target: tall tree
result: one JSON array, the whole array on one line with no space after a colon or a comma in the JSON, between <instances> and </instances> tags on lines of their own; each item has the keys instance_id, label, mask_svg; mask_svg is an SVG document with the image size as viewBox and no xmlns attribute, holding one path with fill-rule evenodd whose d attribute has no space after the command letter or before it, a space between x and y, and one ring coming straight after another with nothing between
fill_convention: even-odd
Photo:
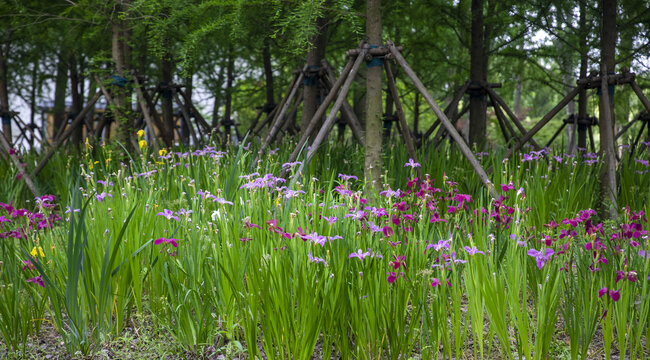
<instances>
[{"instance_id":1,"label":"tall tree","mask_svg":"<svg viewBox=\"0 0 650 360\"><path fill-rule=\"evenodd\" d=\"M487 78L487 55L485 50L484 27L484 0L472 0L471 5L471 27L470 66L470 81L475 85L479 85L486 82ZM486 120L486 106L487 104L485 94L482 90L476 90L470 93L470 128L469 139L470 145L483 146L486 139L486 131L487 127Z\"/></svg>"},{"instance_id":2,"label":"tall tree","mask_svg":"<svg viewBox=\"0 0 650 360\"><path fill-rule=\"evenodd\" d=\"M317 32L311 39L312 46L307 54L306 61L310 72L304 82L303 99L301 129L306 129L318 106L319 88L318 74L312 72L319 69L321 65L321 60L324 58L326 46L327 30L327 19L323 16L319 16L316 21Z\"/></svg>"},{"instance_id":3,"label":"tall tree","mask_svg":"<svg viewBox=\"0 0 650 360\"><path fill-rule=\"evenodd\" d=\"M369 189L381 189L382 161L382 136L381 132L382 124L382 69L381 62L373 61L367 64L366 79L366 124L365 129L366 133L365 144L365 176L366 180L370 186ZM367 0L366 19L366 33L370 46L381 46L382 38L381 0Z\"/></svg>"},{"instance_id":4,"label":"tall tree","mask_svg":"<svg viewBox=\"0 0 650 360\"><path fill-rule=\"evenodd\" d=\"M601 86L601 94L599 110L600 114L599 131L600 129L600 146L603 163L600 172L600 193L601 197L603 213L614 219L617 215L617 204L616 197L617 193L616 184L616 162L614 140L614 121L613 110L614 86L605 85ZM605 77L609 74L614 74L615 70L615 57L617 37L616 24L616 0L601 0L602 23L601 24L601 76Z\"/></svg>"}]
</instances>

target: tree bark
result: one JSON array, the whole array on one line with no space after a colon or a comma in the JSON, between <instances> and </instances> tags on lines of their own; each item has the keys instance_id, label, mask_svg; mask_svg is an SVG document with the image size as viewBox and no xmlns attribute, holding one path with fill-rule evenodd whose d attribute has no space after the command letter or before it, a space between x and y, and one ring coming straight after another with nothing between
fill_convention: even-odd
<instances>
[{"instance_id":1,"label":"tree bark","mask_svg":"<svg viewBox=\"0 0 650 360\"><path fill-rule=\"evenodd\" d=\"M617 195L616 182L616 164L614 140L613 95L614 95L613 86L609 86L606 81L607 74L615 72L615 56L617 36L616 25L616 0L601 0L602 21L601 46L601 71L602 81L600 103L599 109L600 115L599 127L601 140L600 141L600 150L603 162L600 172L601 213L610 218L617 218L617 203L616 199Z\"/></svg>"},{"instance_id":2,"label":"tree bark","mask_svg":"<svg viewBox=\"0 0 650 360\"><path fill-rule=\"evenodd\" d=\"M5 43L0 45L0 120L2 123L2 127L3 133L7 141L11 145L12 143L12 138L11 119L9 115L8 86L7 61L8 54L10 47L10 41L8 38ZM11 37L10 33L9 37Z\"/></svg>"},{"instance_id":3,"label":"tree bark","mask_svg":"<svg viewBox=\"0 0 650 360\"><path fill-rule=\"evenodd\" d=\"M263 62L265 78L266 86L266 100L267 104L275 104L274 94L273 79L273 74L271 58L270 49L270 40L267 36L264 41L263 48Z\"/></svg>"},{"instance_id":4,"label":"tree bark","mask_svg":"<svg viewBox=\"0 0 650 360\"><path fill-rule=\"evenodd\" d=\"M74 119L82 109L83 105L83 99L82 90L80 90L80 86L83 81L79 75L80 73L77 62L74 55L70 53L69 58L69 70L71 93L71 98L72 100L68 116L68 118ZM72 134L71 141L78 148L82 141L83 126L78 126Z\"/></svg>"},{"instance_id":5,"label":"tree bark","mask_svg":"<svg viewBox=\"0 0 650 360\"><path fill-rule=\"evenodd\" d=\"M126 78L128 70L130 51L127 41L128 33L127 22L120 14L127 11L129 6L130 0L115 0L115 13L118 15L113 18L111 26L112 34L112 58L115 66L114 75L121 78ZM115 85L111 87L113 93L112 96L116 109L113 113L116 124L116 140L122 144L128 150L132 150L131 140L130 135L132 126L127 105L127 84L123 84L123 86ZM110 133L110 124L106 124L108 129L107 133Z\"/></svg>"},{"instance_id":6,"label":"tree bark","mask_svg":"<svg viewBox=\"0 0 650 360\"><path fill-rule=\"evenodd\" d=\"M55 81L55 89L53 109L53 137L60 133L65 126L66 122L65 113L65 105L67 85L67 62L63 54L63 49L60 49L60 53L57 56L57 71Z\"/></svg>"},{"instance_id":7,"label":"tree bark","mask_svg":"<svg viewBox=\"0 0 650 360\"><path fill-rule=\"evenodd\" d=\"M586 20L586 2L582 1L580 4L579 26L580 36L580 50L581 54L580 65L580 70L579 78L582 79L587 77L588 63L588 49L587 47L588 31ZM578 99L578 111L577 120L585 119L588 116L587 111L587 91L585 87L579 92ZM583 125L578 125L577 140L577 145L578 149L587 149L587 126Z\"/></svg>"},{"instance_id":8,"label":"tree bark","mask_svg":"<svg viewBox=\"0 0 650 360\"><path fill-rule=\"evenodd\" d=\"M365 159L365 178L369 186L368 191L381 190L382 160L382 135L381 131L382 127L382 69L381 62L377 63L375 58L372 62L366 64L366 94ZM370 46L381 46L382 38L381 0L367 0L366 19L366 34Z\"/></svg>"},{"instance_id":9,"label":"tree bark","mask_svg":"<svg viewBox=\"0 0 650 360\"><path fill-rule=\"evenodd\" d=\"M308 53L306 59L306 63L308 67L308 73L305 77L304 83L302 112L300 129L303 131L307 128L318 106L318 99L320 94L319 89L318 73L310 71L315 71L319 69L321 64L321 60L324 58L326 46L327 20L320 16L316 21L316 26L319 32L311 39L312 47Z\"/></svg>"},{"instance_id":10,"label":"tree bark","mask_svg":"<svg viewBox=\"0 0 650 360\"><path fill-rule=\"evenodd\" d=\"M171 147L174 142L174 133L175 125L173 109L173 101L171 86L173 82L173 65L171 45L169 37L166 34L163 40L163 52L161 60L161 84L162 88L160 97L161 101L163 125L164 130L162 136L163 141L167 147Z\"/></svg>"},{"instance_id":11,"label":"tree bark","mask_svg":"<svg viewBox=\"0 0 650 360\"><path fill-rule=\"evenodd\" d=\"M470 71L470 81L474 84L478 84L485 83L487 79L486 69L487 61L487 55L485 50L484 35L484 29L483 0L472 0L471 5L471 16L472 20L471 24ZM486 138L486 99L483 91L478 90L470 93L470 130L469 141L471 146L484 146Z\"/></svg>"},{"instance_id":12,"label":"tree bark","mask_svg":"<svg viewBox=\"0 0 650 360\"><path fill-rule=\"evenodd\" d=\"M234 73L234 51L232 45L229 45L228 52L227 75L226 83L225 106L224 117L223 115L222 123L224 126L224 132L225 140L229 139L231 135L230 129L232 122L232 97L235 74ZM269 95L268 88L269 84L267 82L267 96ZM270 95L273 96L272 91L271 91ZM272 87L272 82L270 86ZM272 80L272 73L271 78Z\"/></svg>"}]
</instances>

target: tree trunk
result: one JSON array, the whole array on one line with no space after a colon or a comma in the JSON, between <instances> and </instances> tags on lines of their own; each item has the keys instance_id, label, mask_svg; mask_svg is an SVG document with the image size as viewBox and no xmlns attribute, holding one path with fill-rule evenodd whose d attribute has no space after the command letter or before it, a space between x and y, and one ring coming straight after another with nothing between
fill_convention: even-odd
<instances>
[{"instance_id":1,"label":"tree trunk","mask_svg":"<svg viewBox=\"0 0 650 360\"><path fill-rule=\"evenodd\" d=\"M32 65L31 77L30 98L30 121L29 125L32 127L34 132L37 132L35 124L35 119L37 106L36 104L37 100L36 96L38 87L38 78L37 80L39 66L38 59L35 59ZM29 139L30 146L33 150L35 138L33 132Z\"/></svg>"},{"instance_id":2,"label":"tree trunk","mask_svg":"<svg viewBox=\"0 0 650 360\"><path fill-rule=\"evenodd\" d=\"M163 41L163 52L161 60L161 86L162 86L160 99L161 99L162 114L164 131L162 137L167 147L171 147L174 142L174 133L175 125L173 109L173 96L171 88L169 88L173 82L173 62L171 52L171 43L169 38L166 34Z\"/></svg>"},{"instance_id":3,"label":"tree trunk","mask_svg":"<svg viewBox=\"0 0 650 360\"><path fill-rule=\"evenodd\" d=\"M10 46L10 42L9 40L4 44L0 44L0 118L2 122L2 131L10 146L12 143L11 118L9 114L8 87L7 59Z\"/></svg>"},{"instance_id":4,"label":"tree trunk","mask_svg":"<svg viewBox=\"0 0 650 360\"><path fill-rule=\"evenodd\" d=\"M219 124L219 110L221 106L221 102L223 97L223 92L222 88L223 84L225 70L226 66L220 66L219 72L217 76L217 82L214 87L214 99L212 117L212 122L211 127L214 129L218 128Z\"/></svg>"},{"instance_id":5,"label":"tree trunk","mask_svg":"<svg viewBox=\"0 0 650 360\"><path fill-rule=\"evenodd\" d=\"M127 75L128 68L129 48L127 41L127 21L119 16L115 16L112 21L112 58L115 66L114 75L118 77L115 82L118 83L111 87L115 110L113 113L116 124L116 134L115 139L119 142L128 150L132 149L130 133L132 129L132 125L128 116L130 116L127 105L127 96L128 94L126 81L123 80ZM129 0L116 0L115 13L119 14L128 10ZM110 134L110 124L107 124L107 133Z\"/></svg>"},{"instance_id":6,"label":"tree trunk","mask_svg":"<svg viewBox=\"0 0 650 360\"><path fill-rule=\"evenodd\" d=\"M191 119L184 119L181 123L181 127L182 143L189 145L190 141L190 131L189 126L191 126ZM190 73L190 75L184 79L185 89L185 93L190 100L192 96L193 86L193 77ZM191 104L186 104L187 108Z\"/></svg>"},{"instance_id":7,"label":"tree trunk","mask_svg":"<svg viewBox=\"0 0 650 360\"><path fill-rule=\"evenodd\" d=\"M83 90L80 90L80 86L84 80L79 77L80 72L74 55L70 54L68 63L69 67L69 71L71 91L71 98L72 100L68 116L69 119L74 119L81 112L83 105ZM82 141L83 126L78 126L72 134L71 142L78 148Z\"/></svg>"},{"instance_id":8,"label":"tree trunk","mask_svg":"<svg viewBox=\"0 0 650 360\"><path fill-rule=\"evenodd\" d=\"M612 218L617 218L617 203L616 199L617 195L616 182L616 163L614 143L614 123L613 110L614 86L608 86L605 82L601 87L601 94L599 110L600 114L599 126L601 139L600 144L603 163L600 173L600 179L601 210L603 215ZM615 54L617 37L616 26L616 0L601 0L602 17L601 54L601 75L605 76L615 72Z\"/></svg>"},{"instance_id":9,"label":"tree trunk","mask_svg":"<svg viewBox=\"0 0 650 360\"><path fill-rule=\"evenodd\" d=\"M231 44L228 49L227 79L226 82L225 110L223 120L222 118L222 123L224 126L224 135L226 140L230 138L231 134L230 128L232 123L232 96L234 80L235 76L234 71L234 50ZM267 87L268 89L268 82ZM268 96L268 90L267 93Z\"/></svg>"},{"instance_id":10,"label":"tree trunk","mask_svg":"<svg viewBox=\"0 0 650 360\"><path fill-rule=\"evenodd\" d=\"M580 34L580 50L581 54L580 65L580 70L579 78L582 79L586 78L588 67L588 51L587 44L588 32L586 20L586 4L584 1L580 3L579 28ZM587 118L587 88L582 88L579 93L578 98L578 114L577 116L578 120L585 119ZM577 145L578 149L587 149L587 126L583 125L578 125L578 134Z\"/></svg>"},{"instance_id":11,"label":"tree trunk","mask_svg":"<svg viewBox=\"0 0 650 360\"><path fill-rule=\"evenodd\" d=\"M309 122L312 118L318 106L318 101L320 94L318 73L314 72L309 72L305 77L304 82L302 113L300 129L303 130L307 128ZM306 62L308 67L308 71L317 71L321 65L321 61L325 55L327 28L327 22L325 18L321 17L316 20L316 25L318 33L311 39L312 43L312 47L308 53L306 58ZM320 126L315 128L316 133Z\"/></svg>"},{"instance_id":12,"label":"tree trunk","mask_svg":"<svg viewBox=\"0 0 650 360\"><path fill-rule=\"evenodd\" d=\"M366 180L369 185L368 191L381 190L382 160L382 136L381 132L382 124L382 62L378 59L374 59L366 65L366 104L365 175ZM382 40L381 0L367 0L366 19L366 34L370 46L381 46Z\"/></svg>"},{"instance_id":13,"label":"tree trunk","mask_svg":"<svg viewBox=\"0 0 650 360\"><path fill-rule=\"evenodd\" d=\"M53 112L53 136L56 137L65 125L67 121L65 112L66 108L65 104L67 85L67 62L63 55L63 51L62 48L57 56L57 71L55 81L55 88Z\"/></svg>"},{"instance_id":14,"label":"tree trunk","mask_svg":"<svg viewBox=\"0 0 650 360\"><path fill-rule=\"evenodd\" d=\"M263 62L265 78L266 86L266 100L267 104L275 104L274 94L273 79L273 75L271 59L270 48L270 40L267 36L264 41L263 48Z\"/></svg>"},{"instance_id":15,"label":"tree trunk","mask_svg":"<svg viewBox=\"0 0 650 360\"><path fill-rule=\"evenodd\" d=\"M473 84L478 85L486 82L487 78L486 70L487 60L484 43L484 29L483 0L472 0L471 5L471 16L472 20L471 24L470 71L470 80ZM486 138L486 100L484 91L480 90L476 90L470 93L470 126L469 145L481 147L485 144Z\"/></svg>"}]
</instances>

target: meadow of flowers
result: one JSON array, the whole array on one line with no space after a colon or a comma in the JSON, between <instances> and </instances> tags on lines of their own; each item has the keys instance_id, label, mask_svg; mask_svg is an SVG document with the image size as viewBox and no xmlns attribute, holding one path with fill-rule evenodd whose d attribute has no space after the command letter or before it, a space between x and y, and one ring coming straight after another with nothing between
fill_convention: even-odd
<instances>
[{"instance_id":1,"label":"meadow of flowers","mask_svg":"<svg viewBox=\"0 0 650 360\"><path fill-rule=\"evenodd\" d=\"M245 358L292 359L328 358L391 359L542 359L564 357L573 359L650 358L650 309L650 251L647 216L650 181L647 151L630 160L624 152L619 167L619 219L605 221L597 214L599 159L593 154L568 155L548 150L528 152L503 162L503 152L478 153L482 164L493 169L491 176L498 198L491 198L469 166L453 148L424 151L418 164L399 145L386 150L384 188L376 193L367 192L361 175L363 159L357 148L327 145L298 177L293 175L299 163L283 163L292 149L290 143L252 164L255 150L243 147L223 150L208 146L192 151L147 150L139 157L117 160L107 148L86 149L80 156L55 158L38 186L52 194L28 200L17 176L21 171L0 159L3 184L0 211L0 330L7 354L19 358L28 351L26 344L47 325L55 328L71 357L93 354L132 325L135 316L146 317L149 325L191 354L204 355L206 346L216 350L235 343ZM424 178L415 178L418 166Z\"/></svg>"}]
</instances>

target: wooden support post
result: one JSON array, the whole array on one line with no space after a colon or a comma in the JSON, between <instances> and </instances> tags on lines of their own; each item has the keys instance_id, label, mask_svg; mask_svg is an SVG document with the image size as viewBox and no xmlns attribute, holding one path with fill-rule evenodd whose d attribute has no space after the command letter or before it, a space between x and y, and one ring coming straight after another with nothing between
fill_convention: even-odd
<instances>
[{"instance_id":1,"label":"wooden support post","mask_svg":"<svg viewBox=\"0 0 650 360\"><path fill-rule=\"evenodd\" d=\"M494 103L495 101L501 106L508 116L518 129L523 137L526 134L527 130L525 129L516 115L507 105L503 99L489 86L485 88ZM531 136L530 141L537 150L540 150L541 148L535 140Z\"/></svg>"},{"instance_id":2,"label":"wooden support post","mask_svg":"<svg viewBox=\"0 0 650 360\"><path fill-rule=\"evenodd\" d=\"M467 91L471 83L468 79L456 92L454 97L450 103L447 106L444 111L445 115L449 115L451 110L455 107L457 107L460 101ZM440 118L437 118L429 129L425 133L422 138L421 144L423 144L426 139L433 133L440 123Z\"/></svg>"},{"instance_id":3,"label":"wooden support post","mask_svg":"<svg viewBox=\"0 0 650 360\"><path fill-rule=\"evenodd\" d=\"M557 137L566 126L567 124L567 122L563 122L563 123L554 134L545 146L546 147L550 147L550 146Z\"/></svg>"},{"instance_id":4,"label":"wooden support post","mask_svg":"<svg viewBox=\"0 0 650 360\"><path fill-rule=\"evenodd\" d=\"M199 140L192 124L189 112L186 105L182 103L175 88L172 91L172 95L175 101L180 108L184 118L187 123L187 127L194 142L195 146L199 146Z\"/></svg>"},{"instance_id":5,"label":"wooden support post","mask_svg":"<svg viewBox=\"0 0 650 360\"><path fill-rule=\"evenodd\" d=\"M568 94L548 113L530 130L524 134L522 138L515 142L514 146L509 149L506 154L504 158L510 158L514 152L518 150L529 140L543 127L561 110L579 93L581 88L585 85L579 84L575 89Z\"/></svg>"},{"instance_id":6,"label":"wooden support post","mask_svg":"<svg viewBox=\"0 0 650 360\"><path fill-rule=\"evenodd\" d=\"M346 80L354 65L354 61L350 58L342 71L339 77L334 84L321 104L316 110L306 129L301 129L302 135L296 147L290 156L288 162L295 162L298 156L308 139L310 133L312 132L318 121L325 113L329 105L334 99L338 91ZM288 174L288 170L287 172L284 174Z\"/></svg>"},{"instance_id":7,"label":"wooden support post","mask_svg":"<svg viewBox=\"0 0 650 360\"><path fill-rule=\"evenodd\" d=\"M110 94L104 86L98 76L95 77L96 82L107 101L107 105L113 105L115 104ZM129 140L131 143L133 149L140 155L141 155L139 144L133 136L129 136ZM112 107L116 110L113 114L115 119L121 115L117 110L119 107L117 106ZM110 131L110 125L109 128Z\"/></svg>"},{"instance_id":8,"label":"wooden support post","mask_svg":"<svg viewBox=\"0 0 650 360\"><path fill-rule=\"evenodd\" d=\"M60 138L53 142L53 143L49 150L45 153L43 157L38 164L34 171L32 176L36 177L40 172L54 153L62 143L65 139L69 137L77 126L83 121L83 119L88 112L93 109L95 104L101 95L101 91L98 91L90 101L86 105L82 111L78 114L72 123Z\"/></svg>"},{"instance_id":9,"label":"wooden support post","mask_svg":"<svg viewBox=\"0 0 650 360\"><path fill-rule=\"evenodd\" d=\"M365 147L365 142L362 128L359 122L357 117L349 103L346 99L342 106L341 113L343 118L350 127L354 136L361 145ZM336 78L331 67L327 61L324 58L322 61L322 65L326 70L328 76L327 81L327 85L330 92L334 83Z\"/></svg>"},{"instance_id":10,"label":"wooden support post","mask_svg":"<svg viewBox=\"0 0 650 360\"><path fill-rule=\"evenodd\" d=\"M384 66L386 73L388 87L393 99L399 123L406 146L410 156L413 160L417 162L417 158L414 146L408 126L405 117L401 101L398 94L394 76L391 68L389 62L384 61ZM419 166L415 168L419 180L423 180Z\"/></svg>"},{"instance_id":11,"label":"wooden support post","mask_svg":"<svg viewBox=\"0 0 650 360\"><path fill-rule=\"evenodd\" d=\"M501 130L507 143L510 143L511 139L513 139L517 137L515 132L511 125L508 123L508 119L506 117L503 113L499 105L492 96L488 92L488 95L492 102L492 106L494 110Z\"/></svg>"},{"instance_id":12,"label":"wooden support post","mask_svg":"<svg viewBox=\"0 0 650 360\"><path fill-rule=\"evenodd\" d=\"M336 100L329 114L315 138L310 149L307 154L305 161L300 165L294 176L294 180L298 178L304 167L308 165L321 144L325 139L334 123L337 114L342 106L343 102L347 102L347 95L358 70L363 62L365 61L366 49L364 48L358 55L349 73L342 73L340 79L345 78L345 82L343 84ZM316 113L310 122L310 125L319 118L315 116L320 112L320 108L325 108L327 107L324 103L317 109ZM337 89L333 88L328 95L336 93ZM300 149L305 143L298 145L297 149Z\"/></svg>"},{"instance_id":13,"label":"wooden support post","mask_svg":"<svg viewBox=\"0 0 650 360\"><path fill-rule=\"evenodd\" d=\"M253 163L254 164L260 159L264 152L270 144L274 139L277 133L283 125L283 121L290 105L301 84L304 74L307 69L307 64L298 77L295 83L288 96L284 101L280 110L272 125L270 130L265 139Z\"/></svg>"},{"instance_id":14,"label":"wooden support post","mask_svg":"<svg viewBox=\"0 0 650 360\"><path fill-rule=\"evenodd\" d=\"M5 136L0 133L0 145L5 153L6 152L20 173L22 167L20 161L15 153L13 154L10 153L11 146L9 142L7 141ZM35 197L39 196L34 183L31 176L26 172L22 172L22 179L24 180L27 187L32 193Z\"/></svg>"},{"instance_id":15,"label":"wooden support post","mask_svg":"<svg viewBox=\"0 0 650 360\"><path fill-rule=\"evenodd\" d=\"M644 129L648 124L648 122L643 122L643 123L637 135L631 148L630 149L629 156L630 160L632 158L640 139L643 133Z\"/></svg>"},{"instance_id":16,"label":"wooden support post","mask_svg":"<svg viewBox=\"0 0 650 360\"><path fill-rule=\"evenodd\" d=\"M454 126L435 102L433 98L427 90L392 42L388 40L387 46L390 51L420 92L441 122L455 141L463 154L470 163L492 197L496 199L496 195L493 184L490 182L487 174L461 136L456 130Z\"/></svg>"},{"instance_id":17,"label":"wooden support post","mask_svg":"<svg viewBox=\"0 0 650 360\"><path fill-rule=\"evenodd\" d=\"M590 140L590 145L591 151L592 153L596 153L595 144L593 133L592 126L588 126L588 132Z\"/></svg>"},{"instance_id":18,"label":"wooden support post","mask_svg":"<svg viewBox=\"0 0 650 360\"><path fill-rule=\"evenodd\" d=\"M287 116L287 118L284 122L280 131L278 140L281 144L283 138L286 134L290 125L291 125L291 119L292 119L296 116L299 105L302 103L304 94L302 90L300 90L296 100L293 105Z\"/></svg>"},{"instance_id":19,"label":"wooden support post","mask_svg":"<svg viewBox=\"0 0 650 360\"><path fill-rule=\"evenodd\" d=\"M277 113L279 109L280 104L279 104L269 113L267 115L262 123L261 123L257 129L252 129L248 130L253 132L251 133L256 136L259 135L259 134L266 125L274 120Z\"/></svg>"},{"instance_id":20,"label":"wooden support post","mask_svg":"<svg viewBox=\"0 0 650 360\"><path fill-rule=\"evenodd\" d=\"M641 113L640 113L631 121L624 126L614 137L615 141L621 136L633 125L638 121Z\"/></svg>"},{"instance_id":21,"label":"wooden support post","mask_svg":"<svg viewBox=\"0 0 650 360\"><path fill-rule=\"evenodd\" d=\"M191 116L192 114L197 121L198 124L203 127L206 132L216 131L219 135L220 131L218 128L212 129L211 127L203 117L196 107L193 104L191 99L182 89L178 88L177 91L182 96L189 111Z\"/></svg>"},{"instance_id":22,"label":"wooden support post","mask_svg":"<svg viewBox=\"0 0 650 360\"><path fill-rule=\"evenodd\" d=\"M157 154L159 152L159 148L154 126L151 117L151 110L148 108L143 95L136 73L133 70L131 73L135 85L137 100L143 114L145 121L146 126L148 127L151 132L153 136L153 141L152 141L154 148Z\"/></svg>"}]
</instances>

